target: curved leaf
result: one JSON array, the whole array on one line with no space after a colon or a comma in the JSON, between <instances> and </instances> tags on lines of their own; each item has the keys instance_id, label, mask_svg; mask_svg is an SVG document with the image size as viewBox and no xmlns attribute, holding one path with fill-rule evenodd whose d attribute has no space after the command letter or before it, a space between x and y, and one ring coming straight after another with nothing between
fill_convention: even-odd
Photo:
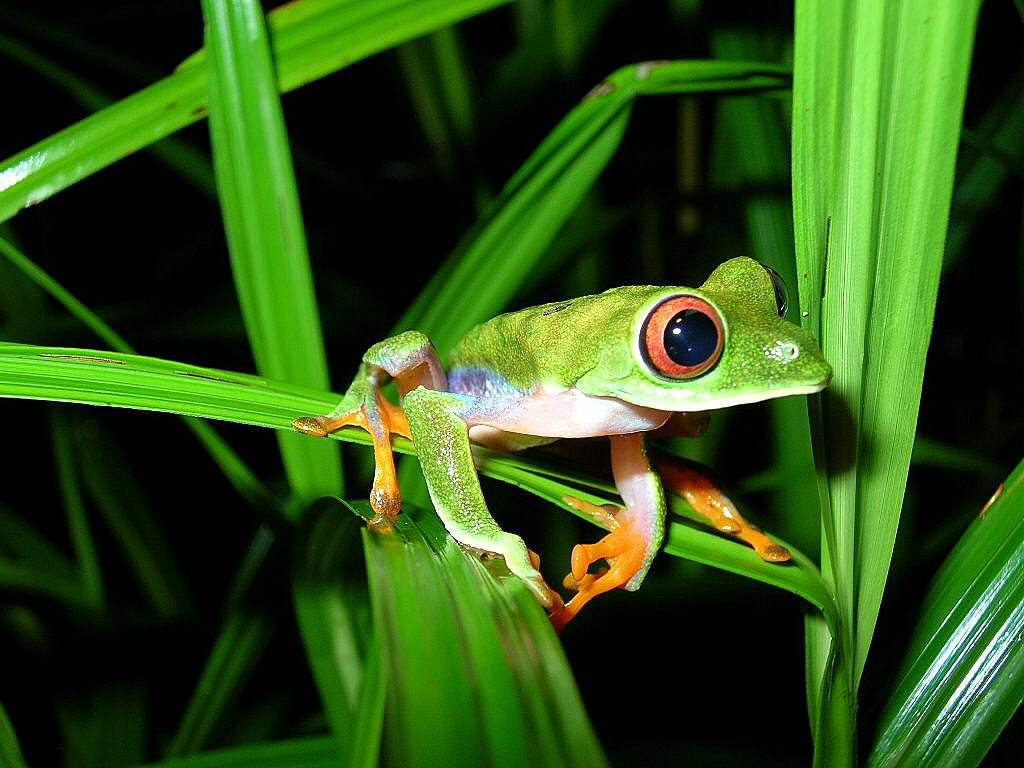
<instances>
[{"instance_id":1,"label":"curved leaf","mask_svg":"<svg viewBox=\"0 0 1024 768\"><path fill-rule=\"evenodd\" d=\"M979 764L1024 698L1024 462L1020 463L1000 488L1001 492L969 528L941 568L927 596L897 685L883 715L881 730L868 764L882 768L955 765L968 768Z\"/></svg>"},{"instance_id":2,"label":"curved leaf","mask_svg":"<svg viewBox=\"0 0 1024 768\"><path fill-rule=\"evenodd\" d=\"M0 222L9 218L25 207L36 204L129 154L151 144L206 116L206 67L201 65L205 57L202 52L190 58L177 72L48 138L0 163ZM286 92L405 41L509 2L505 0L299 0L284 5L269 14L272 46L280 90Z\"/></svg>"},{"instance_id":3,"label":"curved leaf","mask_svg":"<svg viewBox=\"0 0 1024 768\"><path fill-rule=\"evenodd\" d=\"M364 529L364 545L375 619L379 622L389 680L387 747L399 764L410 766L518 766L524 764L548 766L601 766L607 764L588 720L560 644L544 612L520 579L513 577L499 560L481 561L480 557L459 546L446 532L437 517L407 504L390 535ZM366 504L357 509L365 518L373 514Z\"/></svg>"}]
</instances>

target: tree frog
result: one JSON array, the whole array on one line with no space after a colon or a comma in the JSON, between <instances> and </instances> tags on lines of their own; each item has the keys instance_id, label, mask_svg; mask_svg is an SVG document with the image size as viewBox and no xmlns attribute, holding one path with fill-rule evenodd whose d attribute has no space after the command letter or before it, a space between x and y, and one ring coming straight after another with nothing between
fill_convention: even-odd
<instances>
[{"instance_id":1,"label":"tree frog","mask_svg":"<svg viewBox=\"0 0 1024 768\"><path fill-rule=\"evenodd\" d=\"M511 572L525 581L561 629L592 597L616 588L638 589L664 537L666 509L663 489L680 494L717 529L748 543L766 562L788 561L790 553L744 519L726 495L698 468L672 458L651 459L645 437L670 435L699 436L707 425L708 411L779 397L815 393L828 385L832 372L811 334L783 319L786 289L776 272L752 259L738 256L718 266L700 288L631 286L503 314L472 328L451 351L447 374L427 336L411 330L371 346L341 403L328 415L297 418L292 425L300 432L321 437L347 426L361 427L372 435L376 465L370 500L380 525L400 511L401 501L391 450L392 433L413 439L434 507L450 534L462 544L502 556ZM608 437L614 480L625 506L602 508L572 497L565 501L611 530L600 542L575 545L565 583L577 592L567 604L548 586L538 569L539 562L520 537L501 528L488 513L470 450L471 441L513 452L564 439ZM397 383L401 406L383 397L380 387L392 379ZM589 568L602 559L610 567L593 574Z\"/></svg>"}]
</instances>

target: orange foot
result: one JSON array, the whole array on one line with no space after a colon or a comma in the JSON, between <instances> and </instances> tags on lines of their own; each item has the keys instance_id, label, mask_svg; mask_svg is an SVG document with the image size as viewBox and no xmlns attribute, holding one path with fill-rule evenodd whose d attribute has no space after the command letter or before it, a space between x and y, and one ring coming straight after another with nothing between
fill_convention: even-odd
<instances>
[{"instance_id":1,"label":"orange foot","mask_svg":"<svg viewBox=\"0 0 1024 768\"><path fill-rule=\"evenodd\" d=\"M367 431L372 439L375 457L375 468L373 484L370 496L370 504L377 516L369 524L380 529L390 529L390 518L399 513L402 505L401 495L396 475L390 435L394 433L412 440L411 430L402 408L386 399L379 391L375 391L373 398L367 397L362 405L350 412L337 417L323 416L302 417L294 420L291 425L298 431L310 435L324 437L346 426L357 426Z\"/></svg>"},{"instance_id":2,"label":"orange foot","mask_svg":"<svg viewBox=\"0 0 1024 768\"><path fill-rule=\"evenodd\" d=\"M762 559L768 562L785 562L791 560L791 553L783 546L778 544L742 517L734 504L708 476L692 467L662 459L658 464L658 470L665 487L681 495L694 510L708 519L717 530L731 535L750 545Z\"/></svg>"},{"instance_id":3,"label":"orange foot","mask_svg":"<svg viewBox=\"0 0 1024 768\"><path fill-rule=\"evenodd\" d=\"M583 511L612 528L611 532L595 544L579 544L574 547L571 557L571 574L565 577L565 586L577 589L576 595L562 608L553 612L550 617L556 631L561 632L567 623L572 620L589 601L598 595L626 585L642 569L647 554L648 542L636 526L632 526L626 515L626 510L610 505L603 507L572 497L566 497L566 501L577 509ZM589 573L590 566L600 560L606 560L611 566L596 573ZM610 509L618 510L616 514L611 514Z\"/></svg>"}]
</instances>

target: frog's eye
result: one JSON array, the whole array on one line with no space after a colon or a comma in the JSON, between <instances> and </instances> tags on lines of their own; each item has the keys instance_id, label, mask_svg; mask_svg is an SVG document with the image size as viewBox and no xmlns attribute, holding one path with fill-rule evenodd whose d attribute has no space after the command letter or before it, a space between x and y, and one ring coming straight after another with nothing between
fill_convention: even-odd
<instances>
[{"instance_id":1,"label":"frog's eye","mask_svg":"<svg viewBox=\"0 0 1024 768\"><path fill-rule=\"evenodd\" d=\"M724 342L724 332L722 320L717 310L705 300L695 296L685 295L670 298L664 301L653 310L644 323L641 344L645 359L658 374L675 379L687 379L699 376L714 367L721 355Z\"/></svg>"},{"instance_id":2,"label":"frog's eye","mask_svg":"<svg viewBox=\"0 0 1024 768\"><path fill-rule=\"evenodd\" d=\"M771 279L774 291L777 310L779 317L784 317L788 304L788 299L786 286L781 276L771 267L762 263L761 265L768 274Z\"/></svg>"}]
</instances>

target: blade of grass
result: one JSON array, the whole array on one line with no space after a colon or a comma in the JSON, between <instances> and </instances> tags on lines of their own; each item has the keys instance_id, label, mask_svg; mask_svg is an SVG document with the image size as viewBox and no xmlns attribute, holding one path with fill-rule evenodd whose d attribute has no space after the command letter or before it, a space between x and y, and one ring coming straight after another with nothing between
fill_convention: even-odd
<instances>
[{"instance_id":1,"label":"blade of grass","mask_svg":"<svg viewBox=\"0 0 1024 768\"><path fill-rule=\"evenodd\" d=\"M98 315L87 307L50 275L11 243L0 237L0 253L8 263L66 308L76 318L113 349L125 353L134 354L134 348ZM267 511L276 509L279 505L271 493L255 474L222 438L205 422L193 419L186 419L185 424L195 435L239 494L256 509Z\"/></svg>"},{"instance_id":2,"label":"blade of grass","mask_svg":"<svg viewBox=\"0 0 1024 768\"><path fill-rule=\"evenodd\" d=\"M256 0L203 0L209 65L209 121L217 183L236 288L257 369L270 377L325 389L328 384L327 364L291 158L262 11ZM308 441L294 433L278 433L278 442L291 488L300 504L341 489L340 451L334 443Z\"/></svg>"},{"instance_id":3,"label":"blade of grass","mask_svg":"<svg viewBox=\"0 0 1024 768\"><path fill-rule=\"evenodd\" d=\"M116 161L203 118L206 113L207 73L202 52L191 57L177 72L0 163L0 221L6 220L23 208L38 203ZM504 4L510 0L360 0L300 0L285 4L269 15L279 89L286 92L408 40Z\"/></svg>"},{"instance_id":4,"label":"blade of grass","mask_svg":"<svg viewBox=\"0 0 1024 768\"><path fill-rule=\"evenodd\" d=\"M149 764L147 768L252 768L256 766L263 768L337 768L339 760L336 744L330 736L311 736L261 744L233 747L180 758L173 758Z\"/></svg>"},{"instance_id":5,"label":"blade of grass","mask_svg":"<svg viewBox=\"0 0 1024 768\"><path fill-rule=\"evenodd\" d=\"M65 91L90 113L97 112L110 105L114 100L100 89L71 70L58 64L19 40L0 33L0 54L9 58ZM172 170L191 183L199 190L212 197L215 193L213 175L209 160L200 150L185 142L170 137L150 146L153 154ZM134 66L125 65L118 72L133 72Z\"/></svg>"},{"instance_id":6,"label":"blade of grass","mask_svg":"<svg viewBox=\"0 0 1024 768\"><path fill-rule=\"evenodd\" d=\"M78 471L69 434L58 422L57 417L51 412L51 432L59 486L67 518L69 532L76 556L77 568L83 591L94 608L102 608L105 603L105 593L100 565L87 515Z\"/></svg>"},{"instance_id":7,"label":"blade of grass","mask_svg":"<svg viewBox=\"0 0 1024 768\"><path fill-rule=\"evenodd\" d=\"M41 595L55 600L73 609L88 609L93 606L80 584L77 576L55 573L48 569L31 567L5 558L0 558L0 590L8 590L20 593Z\"/></svg>"},{"instance_id":8,"label":"blade of grass","mask_svg":"<svg viewBox=\"0 0 1024 768\"><path fill-rule=\"evenodd\" d=\"M613 155L622 138L635 100L641 96L685 93L772 90L788 86L786 70L775 65L748 62L680 61L637 64L619 69L598 86L558 124L509 181L478 225L471 231L395 327L397 331L415 327L430 336L442 356L471 326L500 312L514 296Z\"/></svg>"},{"instance_id":9,"label":"blade of grass","mask_svg":"<svg viewBox=\"0 0 1024 768\"><path fill-rule=\"evenodd\" d=\"M24 760L16 734L4 707L0 702L0 764L5 768L27 768L27 764Z\"/></svg>"},{"instance_id":10,"label":"blade of grass","mask_svg":"<svg viewBox=\"0 0 1024 768\"><path fill-rule=\"evenodd\" d=\"M795 224L802 322L817 335L835 373L832 386L812 407L816 461L820 469L824 532L822 570L835 588L844 629L828 655L829 640L819 626L808 657L813 679L845 693L845 701L831 695L822 703L832 707L821 722L843 732L817 733L817 764L848 765L854 761L854 716L857 686L871 640L889 566L910 460L951 194L954 163L978 2L941 6L921 0L883 3L873 0L849 0L839 8L801 1L796 4L793 161ZM845 679L826 681L828 659L838 660L833 670Z\"/></svg>"},{"instance_id":11,"label":"blade of grass","mask_svg":"<svg viewBox=\"0 0 1024 768\"><path fill-rule=\"evenodd\" d=\"M102 433L94 422L80 419L75 422L76 454L81 460L79 469L90 497L113 535L135 573L141 589L158 615L165 620L190 612L192 603L180 565L175 561L160 522L149 502L149 498L138 484L127 455L108 435Z\"/></svg>"},{"instance_id":12,"label":"blade of grass","mask_svg":"<svg viewBox=\"0 0 1024 768\"><path fill-rule=\"evenodd\" d=\"M896 685L881 720L881 728L867 765L880 767L957 765L966 768L978 766L1024 698L1024 473L1023 461L1000 487L1001 492L977 518L944 563L926 597Z\"/></svg>"},{"instance_id":13,"label":"blade of grass","mask_svg":"<svg viewBox=\"0 0 1024 768\"><path fill-rule=\"evenodd\" d=\"M62 742L63 764L69 768L92 768L97 765L112 766L138 765L143 755L148 716L147 692L141 683L132 680L122 681L115 680L105 682L75 698L64 699L57 704L57 717L64 737Z\"/></svg>"},{"instance_id":14,"label":"blade of grass","mask_svg":"<svg viewBox=\"0 0 1024 768\"><path fill-rule=\"evenodd\" d=\"M70 579L76 575L76 570L67 556L53 545L38 531L12 512L0 507L0 528L3 532L0 550L9 554L17 562L28 567L50 571L56 576Z\"/></svg>"},{"instance_id":15,"label":"blade of grass","mask_svg":"<svg viewBox=\"0 0 1024 768\"><path fill-rule=\"evenodd\" d=\"M532 764L603 766L606 762L588 722L560 646L543 611L522 583L496 562L487 567L448 537L436 516L409 508L397 519L395 535L383 536L364 530L364 546L375 618L380 622L389 680L387 747L391 759L408 766L521 765L524 760ZM364 516L371 513L365 504L358 509Z\"/></svg>"},{"instance_id":16,"label":"blade of grass","mask_svg":"<svg viewBox=\"0 0 1024 768\"><path fill-rule=\"evenodd\" d=\"M234 700L257 663L263 656L271 637L272 627L270 619L266 614L242 607L231 610L216 638L201 674L196 688L166 754L170 758L198 752L206 745L218 724L230 710Z\"/></svg>"},{"instance_id":17,"label":"blade of grass","mask_svg":"<svg viewBox=\"0 0 1024 768\"><path fill-rule=\"evenodd\" d=\"M293 603L307 657L330 726L335 736L340 754L355 754L366 735L359 728L380 729L369 719L359 723L355 713L360 706L370 706L362 689L366 683L363 660L365 637L369 632L368 603L359 537L360 521L352 515L339 513L336 502L324 498L305 512L292 560L295 565L292 580ZM368 719L372 712L362 713Z\"/></svg>"}]
</instances>

